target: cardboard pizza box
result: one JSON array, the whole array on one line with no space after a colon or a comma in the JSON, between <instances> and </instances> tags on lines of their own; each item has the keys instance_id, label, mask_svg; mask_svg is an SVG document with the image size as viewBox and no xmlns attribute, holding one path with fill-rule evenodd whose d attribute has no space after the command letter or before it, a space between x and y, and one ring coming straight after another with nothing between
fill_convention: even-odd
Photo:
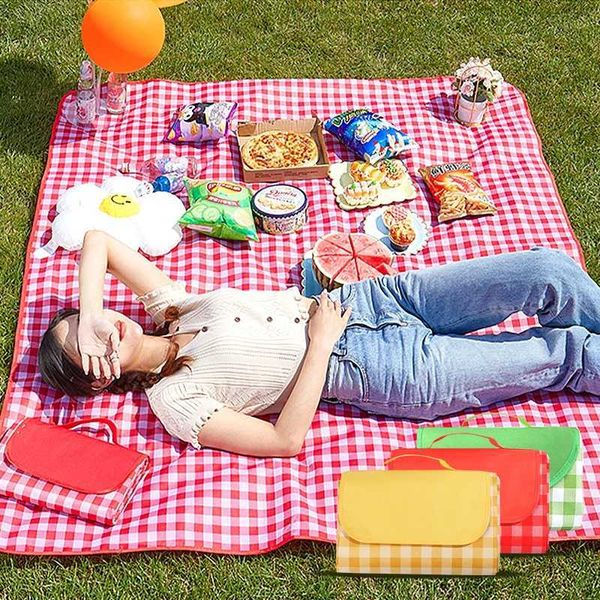
<instances>
[{"instance_id":1,"label":"cardboard pizza box","mask_svg":"<svg viewBox=\"0 0 600 600\"><path fill-rule=\"evenodd\" d=\"M245 183L274 182L289 180L327 178L330 163L322 131L322 123L318 117L314 116L310 118L294 120L290 119L277 119L260 122L240 121L236 135L242 168L243 178ZM309 134L316 142L319 153L319 158L316 165L307 167L293 167L270 169L249 169L241 159L241 148L251 136L271 130L290 131Z\"/></svg>"}]
</instances>

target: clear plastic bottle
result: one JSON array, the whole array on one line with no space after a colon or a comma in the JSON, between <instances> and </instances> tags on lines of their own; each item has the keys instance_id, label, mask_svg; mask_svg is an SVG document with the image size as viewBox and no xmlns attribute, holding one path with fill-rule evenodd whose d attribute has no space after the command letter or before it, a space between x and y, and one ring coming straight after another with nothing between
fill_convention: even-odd
<instances>
[{"instance_id":1,"label":"clear plastic bottle","mask_svg":"<svg viewBox=\"0 0 600 600\"><path fill-rule=\"evenodd\" d=\"M199 173L199 165L197 159L190 157L164 156L159 156L154 158L140 162L125 162L119 168L120 172L126 174L138 174L150 180L154 180L162 175L173 174L179 175L182 177L196 178Z\"/></svg>"},{"instance_id":2,"label":"clear plastic bottle","mask_svg":"<svg viewBox=\"0 0 600 600\"><path fill-rule=\"evenodd\" d=\"M95 89L95 75L93 66L89 60L84 60L81 64L76 96L75 110L77 123L81 125L91 125L95 120L97 112L97 105Z\"/></svg>"},{"instance_id":3,"label":"clear plastic bottle","mask_svg":"<svg viewBox=\"0 0 600 600\"><path fill-rule=\"evenodd\" d=\"M106 107L107 112L111 114L119 114L124 112L127 105L127 74L112 73L111 71L108 78L107 88Z\"/></svg>"}]
</instances>

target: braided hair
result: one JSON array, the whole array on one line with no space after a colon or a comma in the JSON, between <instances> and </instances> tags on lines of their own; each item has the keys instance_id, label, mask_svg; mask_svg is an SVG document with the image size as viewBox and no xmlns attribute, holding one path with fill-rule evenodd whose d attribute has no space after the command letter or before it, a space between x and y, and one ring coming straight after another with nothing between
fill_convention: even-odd
<instances>
[{"instance_id":1,"label":"braided hair","mask_svg":"<svg viewBox=\"0 0 600 600\"><path fill-rule=\"evenodd\" d=\"M38 356L38 365L43 379L46 383L70 396L94 396L106 391L117 394L133 391L142 391L154 385L164 378L175 373L190 362L190 356L178 357L179 345L171 340L166 360L159 372L130 371L122 373L120 377L112 381L108 386L98 388L96 380L92 373L86 375L81 367L74 363L65 351L63 346L59 343L55 334L55 328L65 318L75 315L79 315L79 310L70 308L59 311L52 320L41 341ZM169 325L180 317L178 307L170 306L165 310L165 320L162 326L149 335L161 336L168 333Z\"/></svg>"}]
</instances>

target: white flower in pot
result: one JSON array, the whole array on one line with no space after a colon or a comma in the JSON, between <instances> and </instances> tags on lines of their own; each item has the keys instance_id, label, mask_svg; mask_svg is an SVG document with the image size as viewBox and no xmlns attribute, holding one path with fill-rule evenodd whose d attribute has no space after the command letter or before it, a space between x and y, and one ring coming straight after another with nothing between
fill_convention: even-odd
<instances>
[{"instance_id":1,"label":"white flower in pot","mask_svg":"<svg viewBox=\"0 0 600 600\"><path fill-rule=\"evenodd\" d=\"M466 63L462 63L455 73L455 80L452 87L458 91L455 109L455 116L458 121L466 125L476 126L482 123L487 112L488 104L494 101L501 95L504 80L500 72L492 68L489 59L482 60L478 57L471 57Z\"/></svg>"}]
</instances>

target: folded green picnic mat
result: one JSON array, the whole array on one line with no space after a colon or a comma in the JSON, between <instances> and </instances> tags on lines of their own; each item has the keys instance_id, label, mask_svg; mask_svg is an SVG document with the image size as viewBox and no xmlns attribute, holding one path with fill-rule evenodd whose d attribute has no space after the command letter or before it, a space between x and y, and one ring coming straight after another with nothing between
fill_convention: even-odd
<instances>
[{"instance_id":1,"label":"folded green picnic mat","mask_svg":"<svg viewBox=\"0 0 600 600\"><path fill-rule=\"evenodd\" d=\"M583 492L583 455L580 431L575 427L538 427L522 426L520 427L421 427L417 433L417 447L422 448L469 448L490 447L488 436L506 448L523 448L543 451L548 455L550 466L549 480L550 486L550 528L555 529L575 529L581 526L584 511Z\"/></svg>"}]
</instances>

